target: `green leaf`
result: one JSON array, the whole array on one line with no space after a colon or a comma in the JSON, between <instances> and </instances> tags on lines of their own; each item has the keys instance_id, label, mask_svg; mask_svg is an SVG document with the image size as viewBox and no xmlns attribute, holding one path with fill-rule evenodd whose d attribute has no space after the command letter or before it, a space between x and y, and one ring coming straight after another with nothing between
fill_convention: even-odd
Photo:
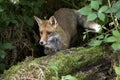
<instances>
[{"instance_id":1,"label":"green leaf","mask_svg":"<svg viewBox=\"0 0 120 80\"><path fill-rule=\"evenodd\" d=\"M92 8L96 10L98 10L100 2L96 0L97 1L91 1L91 5L90 3L91 7Z\"/></svg>"},{"instance_id":2,"label":"green leaf","mask_svg":"<svg viewBox=\"0 0 120 80\"><path fill-rule=\"evenodd\" d=\"M120 32L117 30L113 30L112 33L114 36L120 38Z\"/></svg>"},{"instance_id":3,"label":"green leaf","mask_svg":"<svg viewBox=\"0 0 120 80\"><path fill-rule=\"evenodd\" d=\"M0 58L4 59L5 55L5 51L1 50L0 51Z\"/></svg>"},{"instance_id":4,"label":"green leaf","mask_svg":"<svg viewBox=\"0 0 120 80\"><path fill-rule=\"evenodd\" d=\"M109 37L110 35L111 34L106 34L104 38L105 39Z\"/></svg>"},{"instance_id":5,"label":"green leaf","mask_svg":"<svg viewBox=\"0 0 120 80\"><path fill-rule=\"evenodd\" d=\"M113 36L109 37L104 39L105 42L113 42L118 41L116 40L118 39Z\"/></svg>"},{"instance_id":6,"label":"green leaf","mask_svg":"<svg viewBox=\"0 0 120 80\"><path fill-rule=\"evenodd\" d=\"M116 1L118 2L113 3L112 7L107 10L106 13L111 13L109 12L116 13L120 8L120 1Z\"/></svg>"},{"instance_id":7,"label":"green leaf","mask_svg":"<svg viewBox=\"0 0 120 80\"><path fill-rule=\"evenodd\" d=\"M98 16L94 13L92 13L87 16L87 21L92 21L96 19L97 17Z\"/></svg>"},{"instance_id":8,"label":"green leaf","mask_svg":"<svg viewBox=\"0 0 120 80\"><path fill-rule=\"evenodd\" d=\"M89 44L91 46L99 46L102 42L102 40L91 40Z\"/></svg>"},{"instance_id":9,"label":"green leaf","mask_svg":"<svg viewBox=\"0 0 120 80\"><path fill-rule=\"evenodd\" d=\"M108 8L108 6L102 6L99 10L100 14L102 12L105 12Z\"/></svg>"},{"instance_id":10,"label":"green leaf","mask_svg":"<svg viewBox=\"0 0 120 80\"><path fill-rule=\"evenodd\" d=\"M24 16L24 19L27 24L27 25L32 26L33 26L34 22L33 23L33 19L28 16Z\"/></svg>"},{"instance_id":11,"label":"green leaf","mask_svg":"<svg viewBox=\"0 0 120 80\"><path fill-rule=\"evenodd\" d=\"M104 35L100 35L96 37L99 39L103 39L104 37Z\"/></svg>"},{"instance_id":12,"label":"green leaf","mask_svg":"<svg viewBox=\"0 0 120 80\"><path fill-rule=\"evenodd\" d=\"M58 69L56 65L52 63L49 63L50 66L53 70L58 71Z\"/></svg>"},{"instance_id":13,"label":"green leaf","mask_svg":"<svg viewBox=\"0 0 120 80\"><path fill-rule=\"evenodd\" d=\"M119 20L120 18L120 10L116 13L116 16Z\"/></svg>"},{"instance_id":14,"label":"green leaf","mask_svg":"<svg viewBox=\"0 0 120 80\"><path fill-rule=\"evenodd\" d=\"M5 43L2 45L2 49L13 49L15 47L10 43Z\"/></svg>"},{"instance_id":15,"label":"green leaf","mask_svg":"<svg viewBox=\"0 0 120 80\"><path fill-rule=\"evenodd\" d=\"M3 12L4 11L2 7L0 5L0 12Z\"/></svg>"},{"instance_id":16,"label":"green leaf","mask_svg":"<svg viewBox=\"0 0 120 80\"><path fill-rule=\"evenodd\" d=\"M120 43L114 43L111 45L114 50L115 51L120 50Z\"/></svg>"},{"instance_id":17,"label":"green leaf","mask_svg":"<svg viewBox=\"0 0 120 80\"><path fill-rule=\"evenodd\" d=\"M88 15L93 12L92 11L92 10L90 6L86 6L77 11L81 13L80 14L84 15Z\"/></svg>"},{"instance_id":18,"label":"green leaf","mask_svg":"<svg viewBox=\"0 0 120 80\"><path fill-rule=\"evenodd\" d=\"M9 21L12 23L15 24L19 23L18 22L18 21L14 19Z\"/></svg>"},{"instance_id":19,"label":"green leaf","mask_svg":"<svg viewBox=\"0 0 120 80\"><path fill-rule=\"evenodd\" d=\"M96 0L99 1L100 6L102 4L102 0Z\"/></svg>"},{"instance_id":20,"label":"green leaf","mask_svg":"<svg viewBox=\"0 0 120 80\"><path fill-rule=\"evenodd\" d=\"M87 35L85 35L87 34L83 35L83 40L85 40Z\"/></svg>"},{"instance_id":21,"label":"green leaf","mask_svg":"<svg viewBox=\"0 0 120 80\"><path fill-rule=\"evenodd\" d=\"M98 13L98 17L101 21L105 21L105 14L103 13Z\"/></svg>"},{"instance_id":22,"label":"green leaf","mask_svg":"<svg viewBox=\"0 0 120 80\"><path fill-rule=\"evenodd\" d=\"M0 0L0 4L1 3L5 0Z\"/></svg>"},{"instance_id":23,"label":"green leaf","mask_svg":"<svg viewBox=\"0 0 120 80\"><path fill-rule=\"evenodd\" d=\"M116 74L119 75L120 75L120 65L119 67L115 66L114 69Z\"/></svg>"},{"instance_id":24,"label":"green leaf","mask_svg":"<svg viewBox=\"0 0 120 80\"><path fill-rule=\"evenodd\" d=\"M118 0L116 3L117 6L120 7L120 0Z\"/></svg>"},{"instance_id":25,"label":"green leaf","mask_svg":"<svg viewBox=\"0 0 120 80\"><path fill-rule=\"evenodd\" d=\"M54 70L54 71L56 75L57 78L58 76L58 67L53 63L49 63L51 69Z\"/></svg>"},{"instance_id":26,"label":"green leaf","mask_svg":"<svg viewBox=\"0 0 120 80\"><path fill-rule=\"evenodd\" d=\"M5 64L0 63L0 70L3 71L5 70Z\"/></svg>"},{"instance_id":27,"label":"green leaf","mask_svg":"<svg viewBox=\"0 0 120 80\"><path fill-rule=\"evenodd\" d=\"M78 79L70 75L65 75L67 76L62 76L62 79L60 80L78 80Z\"/></svg>"},{"instance_id":28,"label":"green leaf","mask_svg":"<svg viewBox=\"0 0 120 80\"><path fill-rule=\"evenodd\" d=\"M108 10L105 11L105 13L110 13L111 11L111 9L109 7Z\"/></svg>"},{"instance_id":29,"label":"green leaf","mask_svg":"<svg viewBox=\"0 0 120 80\"><path fill-rule=\"evenodd\" d=\"M120 0L116 1L118 2L113 3L112 8L117 10L115 11L117 12L120 8Z\"/></svg>"}]
</instances>

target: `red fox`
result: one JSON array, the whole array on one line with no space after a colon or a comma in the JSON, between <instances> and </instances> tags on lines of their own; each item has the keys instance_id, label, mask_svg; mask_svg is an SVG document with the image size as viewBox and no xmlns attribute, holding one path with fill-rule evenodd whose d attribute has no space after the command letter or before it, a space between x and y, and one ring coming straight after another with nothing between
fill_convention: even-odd
<instances>
[{"instance_id":1,"label":"red fox","mask_svg":"<svg viewBox=\"0 0 120 80\"><path fill-rule=\"evenodd\" d=\"M41 43L39 44L45 46L45 48L49 48L53 50L54 52L58 52L56 51L60 50L69 48L71 40L77 35L77 26L78 24L84 27L84 28L91 29L96 32L98 32L100 30L101 26L97 23L93 21L89 22L87 22L86 17L87 16L84 16L79 13L78 12L78 11L74 9L62 8L60 9L53 14L55 15L51 16L48 20L42 20L39 18L35 16L34 17L38 24L41 38L39 43Z\"/></svg>"}]
</instances>

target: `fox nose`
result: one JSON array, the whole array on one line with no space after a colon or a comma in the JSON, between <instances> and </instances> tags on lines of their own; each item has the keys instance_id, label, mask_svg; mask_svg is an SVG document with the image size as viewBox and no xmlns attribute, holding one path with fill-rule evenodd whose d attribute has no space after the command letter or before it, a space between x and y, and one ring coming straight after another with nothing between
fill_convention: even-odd
<instances>
[{"instance_id":1,"label":"fox nose","mask_svg":"<svg viewBox=\"0 0 120 80\"><path fill-rule=\"evenodd\" d=\"M39 42L40 45L43 45L43 42Z\"/></svg>"},{"instance_id":2,"label":"fox nose","mask_svg":"<svg viewBox=\"0 0 120 80\"><path fill-rule=\"evenodd\" d=\"M44 41L40 41L39 44L41 45L45 45L47 43Z\"/></svg>"}]
</instances>

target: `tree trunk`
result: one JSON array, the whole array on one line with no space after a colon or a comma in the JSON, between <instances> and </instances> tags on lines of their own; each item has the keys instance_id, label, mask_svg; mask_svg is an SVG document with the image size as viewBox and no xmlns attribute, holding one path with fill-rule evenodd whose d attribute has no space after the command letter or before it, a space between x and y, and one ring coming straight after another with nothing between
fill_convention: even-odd
<instances>
[{"instance_id":1,"label":"tree trunk","mask_svg":"<svg viewBox=\"0 0 120 80\"><path fill-rule=\"evenodd\" d=\"M34 58L30 57L26 58L26 60L22 62L17 64L17 65L11 67L9 70L5 71L4 75L3 76L4 80L61 80L62 75L63 76L70 75L74 76L79 80L104 80L110 78L106 75L110 67L111 63L105 55L106 53L110 53L109 52L108 48L107 51L102 47L94 47L86 49L87 48L78 47L80 48L73 48L61 51L53 55L46 56L38 58Z\"/></svg>"}]
</instances>

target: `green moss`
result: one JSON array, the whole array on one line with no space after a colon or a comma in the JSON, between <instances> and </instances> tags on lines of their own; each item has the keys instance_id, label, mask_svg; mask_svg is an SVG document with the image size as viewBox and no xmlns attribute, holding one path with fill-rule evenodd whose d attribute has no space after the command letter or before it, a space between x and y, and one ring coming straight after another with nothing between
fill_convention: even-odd
<instances>
[{"instance_id":1,"label":"green moss","mask_svg":"<svg viewBox=\"0 0 120 80\"><path fill-rule=\"evenodd\" d=\"M22 70L27 70L28 69L28 70L32 70L32 69L30 69L30 67L28 68L27 67L31 65L37 65L39 62L38 58L35 59L28 59L21 63L19 63L16 65L13 66L10 69L4 72L4 74L6 75L6 78L4 80L10 80L11 78L14 77L15 75L20 73L21 68ZM26 67L27 69L25 69ZM32 68L32 67L31 67Z\"/></svg>"},{"instance_id":2,"label":"green moss","mask_svg":"<svg viewBox=\"0 0 120 80\"><path fill-rule=\"evenodd\" d=\"M59 76L65 75L65 74L69 74L73 69L73 66L74 68L77 64L78 58L76 57L74 57L68 54L64 55L63 53L60 53L57 57L49 61L50 62L51 62L57 66L59 71L58 74L59 72ZM56 61L56 59L57 59L57 60ZM63 73L64 72L64 75Z\"/></svg>"},{"instance_id":3,"label":"green moss","mask_svg":"<svg viewBox=\"0 0 120 80\"><path fill-rule=\"evenodd\" d=\"M86 74L82 73L77 73L75 76L77 79L84 80L87 78Z\"/></svg>"},{"instance_id":4,"label":"green moss","mask_svg":"<svg viewBox=\"0 0 120 80\"><path fill-rule=\"evenodd\" d=\"M10 80L11 78L15 77L17 73L17 77L18 75L22 75L23 76L23 74L25 75L29 73L31 73L32 76L34 76L36 79L39 78L39 75L41 75L42 74L44 79L46 77L46 80L52 80L53 79L53 77L59 77L60 78L61 76L64 76L69 74L75 74L79 70L87 65L91 65L93 64L99 60L103 58L103 55L104 53L101 47L93 47L93 48L89 48L89 49L87 49L82 47L82 48L72 48L64 51L62 51L55 54L55 55L45 56L45 57L37 58L38 59L26 60L26 61L24 61L24 62L20 63L15 66L13 66L9 70L5 72L6 76L4 80ZM52 63L55 64L56 67L58 68L58 70L56 70L56 72L55 72L55 70L51 69L50 65L49 65L49 63ZM82 74L77 75L77 76L80 80L83 80L86 79L86 75ZM55 74L58 73L58 76ZM23 74L19 73L22 72ZM26 71L23 71L23 69ZM31 72L34 72L34 73L31 73ZM26 74L23 73L26 73Z\"/></svg>"},{"instance_id":5,"label":"green moss","mask_svg":"<svg viewBox=\"0 0 120 80\"><path fill-rule=\"evenodd\" d=\"M86 65L91 65L93 64L98 60L102 58L103 58L103 52L101 48L99 47L96 47L88 49L83 48L79 48L75 49L75 47L73 50L73 48L69 51L71 52L67 51L69 52L67 53L58 53L57 56L56 56L48 62L51 62L57 66L59 71L58 70L59 76L59 77L63 75L65 75L69 74L74 71L77 70L82 67ZM52 76L56 75L54 74L54 70L53 72L51 71L53 73L49 73L53 75ZM72 54L67 54L69 53L72 52Z\"/></svg>"},{"instance_id":6,"label":"green moss","mask_svg":"<svg viewBox=\"0 0 120 80\"><path fill-rule=\"evenodd\" d=\"M9 80L10 78L10 77L14 76L17 72L17 70L18 70L22 67L22 63L18 63L17 65L12 66L9 70L5 71L6 78L5 79L5 80Z\"/></svg>"}]
</instances>

